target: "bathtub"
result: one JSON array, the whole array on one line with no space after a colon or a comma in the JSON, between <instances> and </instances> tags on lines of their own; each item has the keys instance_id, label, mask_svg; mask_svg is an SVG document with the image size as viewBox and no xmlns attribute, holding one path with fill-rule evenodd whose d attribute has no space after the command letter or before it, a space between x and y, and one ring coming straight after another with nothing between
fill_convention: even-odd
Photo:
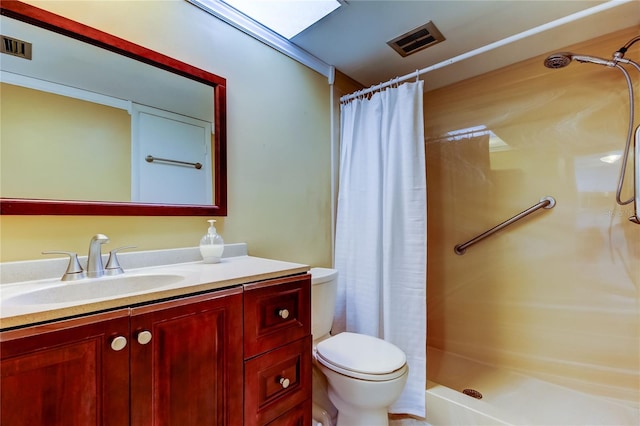
<instances>
[{"instance_id":1,"label":"bathtub","mask_svg":"<svg viewBox=\"0 0 640 426\"><path fill-rule=\"evenodd\" d=\"M640 424L640 408L637 403L594 396L511 371L498 368L433 348L428 348L427 361L427 387L426 392L427 422L433 426L466 425L533 425L537 426L550 425L597 425L634 426ZM482 394L482 399L477 399L462 393L463 389L472 389Z\"/></svg>"}]
</instances>

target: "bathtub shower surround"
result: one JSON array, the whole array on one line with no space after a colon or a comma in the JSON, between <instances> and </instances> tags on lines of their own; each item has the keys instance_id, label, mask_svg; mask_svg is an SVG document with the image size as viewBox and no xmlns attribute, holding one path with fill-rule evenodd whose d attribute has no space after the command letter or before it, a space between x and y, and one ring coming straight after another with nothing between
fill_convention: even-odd
<instances>
[{"instance_id":1,"label":"bathtub shower surround","mask_svg":"<svg viewBox=\"0 0 640 426\"><path fill-rule=\"evenodd\" d=\"M336 317L333 332L350 331L380 337L396 345L406 353L409 366L409 377L403 393L389 411L396 413L406 413L424 417L426 321L426 193L422 103L423 81L408 83L373 94L370 99L355 99L341 106L342 137L340 160L340 184L338 197L335 264L339 272Z\"/></svg>"},{"instance_id":2,"label":"bathtub shower surround","mask_svg":"<svg viewBox=\"0 0 640 426\"><path fill-rule=\"evenodd\" d=\"M640 226L627 220L634 214L632 205L618 206L615 198L629 121L628 91L624 75L605 66L574 64L563 70L546 69L543 63L549 52L514 65L426 94L425 111L428 194L428 347L499 370L474 370L462 381L454 382L440 371L434 378L435 358L429 353L428 380L438 384L427 393L440 397L445 386L485 414L492 414L509 394L527 394L520 402L528 411L520 420L501 417L506 423L543 425L574 424L613 425L638 424L640 409L640 304ZM464 256L457 255L452 247L527 206L544 194L554 196L558 202L554 208L528 217L468 250ZM559 51L587 52L598 57L609 57L612 51L639 34L637 26L573 46L559 47ZM502 372L514 372L529 378L520 382L499 382ZM485 396L478 401L461 393L464 388L476 389ZM631 198L631 169L621 199ZM640 58L639 42L626 53L629 58ZM429 405L428 413L437 414L434 405Z\"/></svg>"}]
</instances>

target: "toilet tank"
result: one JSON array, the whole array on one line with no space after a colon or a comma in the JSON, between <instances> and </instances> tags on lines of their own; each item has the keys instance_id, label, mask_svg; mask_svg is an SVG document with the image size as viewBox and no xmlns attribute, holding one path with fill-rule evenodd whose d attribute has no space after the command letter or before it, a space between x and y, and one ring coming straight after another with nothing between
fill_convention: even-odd
<instances>
[{"instance_id":1,"label":"toilet tank","mask_svg":"<svg viewBox=\"0 0 640 426\"><path fill-rule=\"evenodd\" d=\"M337 284L337 277L338 271L334 269L324 268L311 268L310 272L312 281L311 290L311 300L312 334L314 340L328 335L332 326L336 300Z\"/></svg>"}]
</instances>

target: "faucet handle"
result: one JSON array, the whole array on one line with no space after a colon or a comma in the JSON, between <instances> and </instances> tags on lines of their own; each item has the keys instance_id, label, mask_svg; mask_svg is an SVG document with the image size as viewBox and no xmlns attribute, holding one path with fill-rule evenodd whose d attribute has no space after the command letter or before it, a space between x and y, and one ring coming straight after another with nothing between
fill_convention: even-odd
<instances>
[{"instance_id":1,"label":"faucet handle","mask_svg":"<svg viewBox=\"0 0 640 426\"><path fill-rule=\"evenodd\" d=\"M63 281L71 281L86 278L86 274L83 269L78 259L77 253L64 251L45 251L41 254L64 254L69 256L69 263L66 271L61 279Z\"/></svg>"},{"instance_id":2,"label":"faucet handle","mask_svg":"<svg viewBox=\"0 0 640 426\"><path fill-rule=\"evenodd\" d=\"M126 249L134 248L137 246L123 246L112 250L111 249L107 263L105 267L105 275L116 275L124 273L124 271L120 264L116 255L118 251Z\"/></svg>"}]
</instances>

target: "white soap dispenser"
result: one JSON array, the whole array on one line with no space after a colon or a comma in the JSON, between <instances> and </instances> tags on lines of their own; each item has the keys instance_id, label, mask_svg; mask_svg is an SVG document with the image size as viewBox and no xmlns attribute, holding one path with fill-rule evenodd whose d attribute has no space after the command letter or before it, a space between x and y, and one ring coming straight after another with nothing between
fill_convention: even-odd
<instances>
[{"instance_id":1,"label":"white soap dispenser","mask_svg":"<svg viewBox=\"0 0 640 426\"><path fill-rule=\"evenodd\" d=\"M219 263L224 250L224 242L222 237L218 234L214 225L217 220L208 220L210 225L207 233L201 238L199 247L204 263Z\"/></svg>"}]
</instances>

